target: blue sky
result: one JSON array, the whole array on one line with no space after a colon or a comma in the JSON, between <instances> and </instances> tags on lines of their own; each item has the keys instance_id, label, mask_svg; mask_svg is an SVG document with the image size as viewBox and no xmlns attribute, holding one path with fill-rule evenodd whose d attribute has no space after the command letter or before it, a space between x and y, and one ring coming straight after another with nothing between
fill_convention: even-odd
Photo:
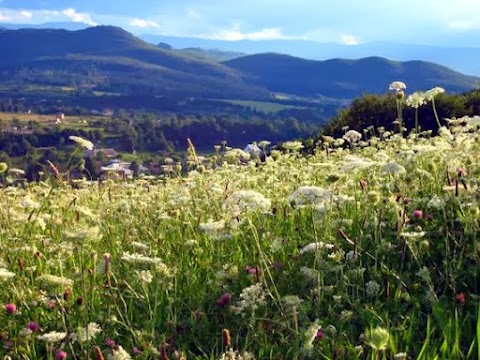
<instances>
[{"instance_id":1,"label":"blue sky","mask_svg":"<svg viewBox=\"0 0 480 360\"><path fill-rule=\"evenodd\" d=\"M362 0L234 0L69 0L0 0L0 23L37 23L63 21L72 21L120 26L136 34L156 34L230 40L301 39L348 44L352 45L375 41L386 41L425 44L447 44L480 33L480 0Z\"/></svg>"}]
</instances>

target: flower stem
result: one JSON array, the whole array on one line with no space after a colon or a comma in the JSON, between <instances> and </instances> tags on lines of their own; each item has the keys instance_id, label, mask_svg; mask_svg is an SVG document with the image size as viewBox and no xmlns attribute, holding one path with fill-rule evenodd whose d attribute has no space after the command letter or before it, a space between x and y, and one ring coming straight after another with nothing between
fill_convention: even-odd
<instances>
[{"instance_id":1,"label":"flower stem","mask_svg":"<svg viewBox=\"0 0 480 360\"><path fill-rule=\"evenodd\" d=\"M435 101L433 97L432 99L432 106L434 113L437 124L439 129L440 129L441 125L439 119L438 114L436 110Z\"/></svg>"}]
</instances>

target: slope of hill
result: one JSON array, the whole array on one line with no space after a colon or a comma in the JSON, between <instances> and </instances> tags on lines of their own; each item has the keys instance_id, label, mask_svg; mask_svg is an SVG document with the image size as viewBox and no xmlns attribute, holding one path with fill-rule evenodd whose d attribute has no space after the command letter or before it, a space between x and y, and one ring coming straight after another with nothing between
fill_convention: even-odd
<instances>
[{"instance_id":1,"label":"slope of hill","mask_svg":"<svg viewBox=\"0 0 480 360\"><path fill-rule=\"evenodd\" d=\"M0 47L9 50L0 56L0 91L20 94L33 91L70 92L80 95L84 93L176 97L192 97L226 99L269 100L272 92L294 95L293 99L306 98L317 101L320 96L339 99L350 99L366 93L384 93L389 82L396 80L406 81L410 89L423 89L435 86L442 86L450 92L459 92L476 88L480 79L460 74L440 65L419 61L397 62L375 57L353 60L336 59L324 61L316 61L271 53L246 56L222 62L214 58L215 52L195 49L181 50L172 49L166 43L159 46L149 44L118 27L98 26L82 30L74 31L47 29L0 30ZM217 56L232 55L217 52Z\"/></svg>"},{"instance_id":2,"label":"slope of hill","mask_svg":"<svg viewBox=\"0 0 480 360\"><path fill-rule=\"evenodd\" d=\"M76 88L84 84L85 88L107 91L119 91L126 94L133 93L137 94L164 95L170 93L184 93L190 96L205 96L255 98L268 97L268 92L245 83L238 72L222 64L150 45L120 28L105 26L100 26L77 31L71 31L47 29L0 30L0 47L10 49L0 58L1 82L13 85L26 84L71 86ZM131 89L127 90L122 84Z\"/></svg>"},{"instance_id":3,"label":"slope of hill","mask_svg":"<svg viewBox=\"0 0 480 360\"><path fill-rule=\"evenodd\" d=\"M389 83L396 80L401 80L407 83L411 90L427 89L436 86L441 86L452 92L459 92L472 89L480 84L480 78L465 75L436 64L421 61L397 62L382 58L372 57L356 60L335 59L323 61L307 60L286 55L269 53L242 57L224 62L228 66L251 76L251 80L260 86L265 87L272 91L299 94L305 96L314 96L319 94L337 98L350 98L358 96L365 92L374 93L384 93Z\"/></svg>"},{"instance_id":4,"label":"slope of hill","mask_svg":"<svg viewBox=\"0 0 480 360\"><path fill-rule=\"evenodd\" d=\"M220 62L234 59L248 55L240 52L228 51L224 51L216 49L189 48L185 48L183 49L178 49L177 51L184 54L188 54L192 56L197 57L201 59L216 61Z\"/></svg>"}]
</instances>

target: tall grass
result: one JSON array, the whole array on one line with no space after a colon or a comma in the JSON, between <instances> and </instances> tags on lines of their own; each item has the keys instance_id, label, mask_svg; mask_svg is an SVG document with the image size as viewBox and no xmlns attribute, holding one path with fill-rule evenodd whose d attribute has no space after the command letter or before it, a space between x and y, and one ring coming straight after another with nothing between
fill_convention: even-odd
<instances>
[{"instance_id":1,"label":"tall grass","mask_svg":"<svg viewBox=\"0 0 480 360\"><path fill-rule=\"evenodd\" d=\"M382 131L351 138L346 148L340 139L327 139L313 155L300 155L298 144L289 144L287 153L271 152L264 162L237 151L217 154L203 163L193 158L188 173L128 182L78 182L76 189L57 179L28 185L25 189L7 186L0 193L0 254L1 354L14 359L129 359L359 359L473 359L479 356L478 266L480 153L478 124L466 120L465 125L442 129L439 136L414 133L407 137Z\"/></svg>"}]
</instances>

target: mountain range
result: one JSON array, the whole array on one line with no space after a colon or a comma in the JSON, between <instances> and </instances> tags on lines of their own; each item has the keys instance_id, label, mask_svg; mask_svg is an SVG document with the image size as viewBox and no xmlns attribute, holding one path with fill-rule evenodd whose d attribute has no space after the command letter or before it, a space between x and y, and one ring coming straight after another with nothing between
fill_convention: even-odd
<instances>
[{"instance_id":1,"label":"mountain range","mask_svg":"<svg viewBox=\"0 0 480 360\"><path fill-rule=\"evenodd\" d=\"M244 40L234 41L207 39L188 37L165 36L149 34L138 34L141 39L152 44L167 43L175 49L191 48L206 51L234 53L249 55L267 52L272 52L315 60L325 60L333 58L356 59L367 57L383 57L393 60L399 61L420 60L437 63L466 74L480 76L480 67L477 60L480 56L480 30L472 31L467 35L463 32L447 35L442 35L435 44L415 44L384 42L371 42L353 45L334 43L327 43L298 39L262 40ZM89 24L78 22L51 22L40 24L24 24L0 23L0 29L19 29L23 28L79 30L89 28ZM455 44L454 46L443 44Z\"/></svg>"},{"instance_id":2,"label":"mountain range","mask_svg":"<svg viewBox=\"0 0 480 360\"><path fill-rule=\"evenodd\" d=\"M0 56L0 90L17 92L66 89L78 92L94 91L98 94L163 96L264 100L271 99L272 92L313 99L324 96L333 98L350 99L365 93L385 93L390 82L397 80L405 81L412 90L441 86L450 92L459 92L478 87L480 79L473 76L467 76L443 66L419 60L404 62L393 61L378 57L369 57L357 60L333 59L322 61L309 60L287 55L268 53L244 56L239 52L207 51L197 48L178 50L168 40L156 46L145 41L118 27L98 26L74 31L59 29L32 29L0 30L0 48L9 49ZM229 51L243 51L241 47Z\"/></svg>"},{"instance_id":3,"label":"mountain range","mask_svg":"<svg viewBox=\"0 0 480 360\"><path fill-rule=\"evenodd\" d=\"M478 60L480 56L480 31L476 31L474 36L464 39L450 39L456 46L431 45L376 42L354 45L331 43L323 43L314 41L285 39L277 40L248 40L230 41L154 35L147 34L139 36L144 40L155 44L161 42L169 43L173 48L180 49L190 47L199 47L203 49L213 49L227 51L241 52L249 55L268 52L280 53L313 60L327 60L333 58L356 59L373 56L387 58L391 60L402 61L419 60L437 63L466 74L480 76L480 66Z\"/></svg>"}]
</instances>

